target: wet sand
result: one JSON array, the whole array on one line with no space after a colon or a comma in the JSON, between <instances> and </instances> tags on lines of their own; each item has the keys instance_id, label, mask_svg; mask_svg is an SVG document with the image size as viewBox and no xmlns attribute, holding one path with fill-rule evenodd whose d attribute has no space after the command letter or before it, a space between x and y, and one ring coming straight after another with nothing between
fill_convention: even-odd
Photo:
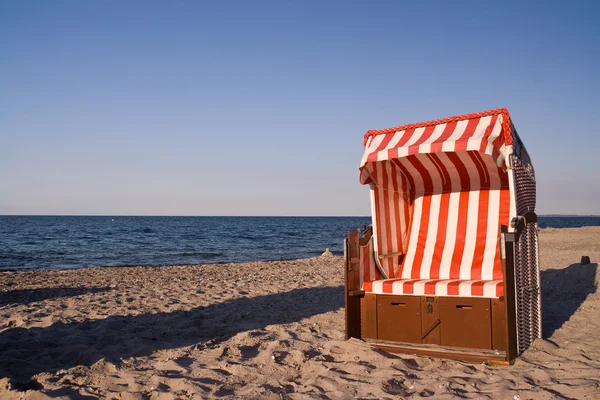
<instances>
[{"instance_id":1,"label":"wet sand","mask_svg":"<svg viewBox=\"0 0 600 400\"><path fill-rule=\"evenodd\" d=\"M435 398L552 399L557 398L600 399L600 305L598 261L600 257L600 227L547 229L540 231L544 330L544 338L537 341L509 368L412 356L400 356L377 351L358 340L344 341L343 268L341 257L323 257L288 261L150 268L146 267L97 268L52 272L0 272L0 399L82 398L137 399L237 398L288 399L313 398ZM590 256L592 264L579 265L582 255Z\"/></svg>"}]
</instances>

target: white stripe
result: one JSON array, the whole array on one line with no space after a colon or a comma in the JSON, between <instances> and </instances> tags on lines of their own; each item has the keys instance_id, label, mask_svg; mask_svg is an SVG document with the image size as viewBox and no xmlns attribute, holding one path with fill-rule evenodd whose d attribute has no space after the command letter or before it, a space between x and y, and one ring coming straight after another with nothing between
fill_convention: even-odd
<instances>
[{"instance_id":1,"label":"white stripe","mask_svg":"<svg viewBox=\"0 0 600 400\"><path fill-rule=\"evenodd\" d=\"M508 152L508 148L513 146L505 146L504 144L500 147L499 151L499 155L497 159L494 161L496 161L496 165L501 168L510 168L509 161Z\"/></svg>"},{"instance_id":2,"label":"white stripe","mask_svg":"<svg viewBox=\"0 0 600 400\"><path fill-rule=\"evenodd\" d=\"M430 210L424 210L424 212L429 212L429 221L426 240L423 257L421 265L419 278L424 279L431 279L431 265L436 243L440 210L441 194L436 194L431 196L431 203Z\"/></svg>"},{"instance_id":3,"label":"white stripe","mask_svg":"<svg viewBox=\"0 0 600 400\"><path fill-rule=\"evenodd\" d=\"M478 213L479 200L480 190L469 192L467 221L466 222L465 245L460 267L460 279L471 279L471 271L473 262L477 239ZM465 221L460 222L465 224Z\"/></svg>"},{"instance_id":4,"label":"white stripe","mask_svg":"<svg viewBox=\"0 0 600 400\"><path fill-rule=\"evenodd\" d=\"M456 240L456 234L458 226L458 214L459 208L460 192L450 192L448 215L446 241L445 239L440 268L440 279L449 279L450 277L451 264Z\"/></svg>"},{"instance_id":5,"label":"white stripe","mask_svg":"<svg viewBox=\"0 0 600 400\"><path fill-rule=\"evenodd\" d=\"M423 295L425 292L425 285L428 280L422 280L420 281L416 281L413 285L413 294L416 295Z\"/></svg>"},{"instance_id":6,"label":"white stripe","mask_svg":"<svg viewBox=\"0 0 600 400\"><path fill-rule=\"evenodd\" d=\"M386 169L388 177L388 193L389 215L386 216L392 235L391 239L392 243L392 248L388 252L397 252L398 250L396 247L397 241L397 237L398 233L395 218L395 207L397 207L396 201L394 201L394 197L395 191L394 192L393 171L393 167L390 162L386 162ZM397 272L398 257L393 257L388 260L386 264L392 263L392 271L388 273L390 278L394 278L396 277L395 273Z\"/></svg>"},{"instance_id":7,"label":"white stripe","mask_svg":"<svg viewBox=\"0 0 600 400\"><path fill-rule=\"evenodd\" d=\"M383 135L371 136L372 140L371 141L367 143L367 147L365 148L365 152L361 161L361 167L365 165L367 161L369 155L374 152L382 141L385 135L381 134Z\"/></svg>"},{"instance_id":8,"label":"white stripe","mask_svg":"<svg viewBox=\"0 0 600 400\"><path fill-rule=\"evenodd\" d=\"M397 294L402 294L404 293L403 289L404 281L397 281L392 283L392 293Z\"/></svg>"},{"instance_id":9,"label":"white stripe","mask_svg":"<svg viewBox=\"0 0 600 400\"><path fill-rule=\"evenodd\" d=\"M373 232L372 237L374 252L375 257L378 257L379 253L378 244L378 227L376 219L376 199L375 190L379 190L377 188L373 188L370 190L371 198L371 206L372 226ZM372 273L371 278L373 278L376 276Z\"/></svg>"},{"instance_id":10,"label":"white stripe","mask_svg":"<svg viewBox=\"0 0 600 400\"><path fill-rule=\"evenodd\" d=\"M435 294L439 296L447 296L448 294L448 284L452 281L448 280L442 280L444 281L437 282L435 286Z\"/></svg>"},{"instance_id":11,"label":"white stripe","mask_svg":"<svg viewBox=\"0 0 600 400\"><path fill-rule=\"evenodd\" d=\"M376 280L378 281L373 281L372 286L372 292L375 293L383 293L382 288L384 280Z\"/></svg>"},{"instance_id":12,"label":"white stripe","mask_svg":"<svg viewBox=\"0 0 600 400\"><path fill-rule=\"evenodd\" d=\"M496 292L497 284L503 281L494 280L496 281L491 281L484 283L483 288L483 297L496 298L497 298Z\"/></svg>"},{"instance_id":13,"label":"white stripe","mask_svg":"<svg viewBox=\"0 0 600 400\"><path fill-rule=\"evenodd\" d=\"M412 225L409 242L409 246L404 263L404 267L402 273L402 278L407 279L411 277L411 271L413 266L415 253L416 253L417 243L420 226L421 217L422 213L423 200L422 196L415 199L413 204L414 210L413 212Z\"/></svg>"},{"instance_id":14,"label":"white stripe","mask_svg":"<svg viewBox=\"0 0 600 400\"><path fill-rule=\"evenodd\" d=\"M470 297L471 297L471 287L473 283L473 281L469 280L468 280L461 282L459 285L459 296Z\"/></svg>"},{"instance_id":15,"label":"white stripe","mask_svg":"<svg viewBox=\"0 0 600 400\"><path fill-rule=\"evenodd\" d=\"M463 135L466 128L468 124L469 120L464 120L458 122L454 130L451 135L447 140L443 142L442 147L442 151L454 151L455 147L455 143L457 139L459 139Z\"/></svg>"},{"instance_id":16,"label":"white stripe","mask_svg":"<svg viewBox=\"0 0 600 400\"><path fill-rule=\"evenodd\" d=\"M404 135L406 131L402 130L404 131L398 131L394 133L392 139L390 140L388 144L383 151L385 154L386 159L389 159L388 154L389 150L395 148Z\"/></svg>"},{"instance_id":17,"label":"white stripe","mask_svg":"<svg viewBox=\"0 0 600 400\"><path fill-rule=\"evenodd\" d=\"M500 197L500 190L493 189L489 191L489 199L487 227L485 248L483 258L482 271L481 280L489 280L493 279L493 271L496 252L498 244L499 230Z\"/></svg>"},{"instance_id":18,"label":"white stripe","mask_svg":"<svg viewBox=\"0 0 600 400\"><path fill-rule=\"evenodd\" d=\"M421 127L416 129L415 130L411 136L411 138L402 146L408 148L409 147L418 141L422 136L425 130L425 127Z\"/></svg>"},{"instance_id":19,"label":"white stripe","mask_svg":"<svg viewBox=\"0 0 600 400\"><path fill-rule=\"evenodd\" d=\"M479 150L481 146L484 135L491 122L492 117L490 116L480 118L479 122L476 128L472 137L468 139L467 144L466 150Z\"/></svg>"},{"instance_id":20,"label":"white stripe","mask_svg":"<svg viewBox=\"0 0 600 400\"><path fill-rule=\"evenodd\" d=\"M485 153L492 155L493 145L493 143L499 136L502 130L502 122L503 116L499 115L497 119L491 134L489 138L487 140L487 147L486 145Z\"/></svg>"},{"instance_id":21,"label":"white stripe","mask_svg":"<svg viewBox=\"0 0 600 400\"><path fill-rule=\"evenodd\" d=\"M446 124L439 124L441 125L436 125L436 126L430 137L423 143L419 146L419 153L427 153L431 152L431 144L435 142L442 134L446 128Z\"/></svg>"}]
</instances>

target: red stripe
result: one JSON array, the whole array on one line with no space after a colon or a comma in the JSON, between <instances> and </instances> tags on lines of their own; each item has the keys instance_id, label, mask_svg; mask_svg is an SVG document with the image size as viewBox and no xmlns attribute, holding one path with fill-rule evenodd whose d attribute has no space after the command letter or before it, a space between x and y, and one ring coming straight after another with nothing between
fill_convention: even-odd
<instances>
[{"instance_id":1,"label":"red stripe","mask_svg":"<svg viewBox=\"0 0 600 400\"><path fill-rule=\"evenodd\" d=\"M409 129L405 131L398 143L394 146L394 148L388 150L388 158L391 159L397 159L398 157L398 150L406 144L415 131L415 129Z\"/></svg>"},{"instance_id":2,"label":"red stripe","mask_svg":"<svg viewBox=\"0 0 600 400\"><path fill-rule=\"evenodd\" d=\"M462 281L454 281L456 282L452 282L448 283L447 288L447 295L459 295L459 286Z\"/></svg>"},{"instance_id":3,"label":"red stripe","mask_svg":"<svg viewBox=\"0 0 600 400\"><path fill-rule=\"evenodd\" d=\"M414 217L414 199L411 198L412 201L411 206L409 210L409 214L407 234L406 248L408 249L410 245L410 233L412 230L413 221ZM403 262L402 266L399 269L397 275L398 278L402 278L403 270L405 266L405 262ZM406 257L402 260L405 261L406 260Z\"/></svg>"},{"instance_id":4,"label":"red stripe","mask_svg":"<svg viewBox=\"0 0 600 400\"><path fill-rule=\"evenodd\" d=\"M399 174L397 173L397 169L392 162L390 165L392 172L393 195L394 207L394 218L396 230L395 232L396 238L394 251L402 251L402 231L401 224L400 209L403 205L404 201L401 199L398 186L398 182ZM395 271L390 275L388 276L392 277L395 276L396 271L397 273L398 257L394 257L393 259Z\"/></svg>"},{"instance_id":5,"label":"red stripe","mask_svg":"<svg viewBox=\"0 0 600 400\"><path fill-rule=\"evenodd\" d=\"M466 228L468 216L468 204L470 184L470 178L466 168L456 153L447 153L448 157L458 172L461 184L461 191L459 195L458 218L458 222L456 232L449 232L448 234L456 234L456 239L453 251L452 259L450 268L449 279L460 279L460 262L461 264L465 244Z\"/></svg>"},{"instance_id":6,"label":"red stripe","mask_svg":"<svg viewBox=\"0 0 600 400\"><path fill-rule=\"evenodd\" d=\"M363 290L366 292L372 292L373 290L373 285L372 281L365 281L363 285Z\"/></svg>"},{"instance_id":7,"label":"red stripe","mask_svg":"<svg viewBox=\"0 0 600 400\"><path fill-rule=\"evenodd\" d=\"M389 193L386 189L388 188L389 180L387 173L387 168L385 168L385 164L382 165L382 184L381 184L384 201L383 220L385 227L386 236L385 249L382 242L382 248L383 254L393 251L392 238L392 233L390 221L390 206ZM388 277L393 277L393 262L392 258L387 257L383 263L387 264L387 271Z\"/></svg>"},{"instance_id":8,"label":"red stripe","mask_svg":"<svg viewBox=\"0 0 600 400\"><path fill-rule=\"evenodd\" d=\"M504 296L504 283L505 282L501 281L496 285L496 296L499 297Z\"/></svg>"},{"instance_id":9,"label":"red stripe","mask_svg":"<svg viewBox=\"0 0 600 400\"><path fill-rule=\"evenodd\" d=\"M421 218L417 242L416 251L413 262L411 272L411 278L421 278L420 274L421 266L423 259L426 246L430 213L431 203L431 195L426 195L428 196L423 196Z\"/></svg>"},{"instance_id":10,"label":"red stripe","mask_svg":"<svg viewBox=\"0 0 600 400\"><path fill-rule=\"evenodd\" d=\"M438 279L434 280L430 280L424 284L424 294L429 295L436 295L436 283L442 281Z\"/></svg>"},{"instance_id":11,"label":"red stripe","mask_svg":"<svg viewBox=\"0 0 600 400\"><path fill-rule=\"evenodd\" d=\"M401 281L401 279L391 279L387 280L382 283L382 292L385 293L393 293L393 283L399 281Z\"/></svg>"},{"instance_id":12,"label":"red stripe","mask_svg":"<svg viewBox=\"0 0 600 400\"><path fill-rule=\"evenodd\" d=\"M475 152L470 151L465 153L471 158L471 163L475 166L479 176L479 185L474 187L471 187L471 190L477 190L484 186L484 184L486 181L486 175L485 170L483 166L483 161L478 155L476 152Z\"/></svg>"},{"instance_id":13,"label":"red stripe","mask_svg":"<svg viewBox=\"0 0 600 400\"><path fill-rule=\"evenodd\" d=\"M483 296L484 294L484 290L483 288L486 281L480 281L472 283L471 288L471 295L474 296Z\"/></svg>"},{"instance_id":14,"label":"red stripe","mask_svg":"<svg viewBox=\"0 0 600 400\"><path fill-rule=\"evenodd\" d=\"M460 151L464 151L467 149L467 145L468 139L472 137L475 133L477 127L480 121L480 117L475 119L472 119L468 121L465 131L461 136L455 143L455 152Z\"/></svg>"},{"instance_id":15,"label":"red stripe","mask_svg":"<svg viewBox=\"0 0 600 400\"><path fill-rule=\"evenodd\" d=\"M440 210L438 218L438 228L435 246L432 259L429 278L434 279L440 278L440 270L442 258L447 232L447 227L450 198L450 193L442 193L440 201Z\"/></svg>"},{"instance_id":16,"label":"red stripe","mask_svg":"<svg viewBox=\"0 0 600 400\"><path fill-rule=\"evenodd\" d=\"M499 222L499 226L504 225L509 227L510 201L510 193L509 189L502 189L500 192L500 205ZM496 247L496 252L494 260L493 273L493 279L498 280L503 279L503 275L500 257L499 246L498 244Z\"/></svg>"},{"instance_id":17,"label":"red stripe","mask_svg":"<svg viewBox=\"0 0 600 400\"><path fill-rule=\"evenodd\" d=\"M481 168L483 175L480 175L482 178L480 187L484 188L488 188L491 186L490 175L486 162L483 158L481 153L474 151L468 152L474 160ZM494 163L493 169L497 168ZM489 156L486 156L486 159L489 160ZM479 167L478 170L479 172Z\"/></svg>"},{"instance_id":18,"label":"red stripe","mask_svg":"<svg viewBox=\"0 0 600 400\"><path fill-rule=\"evenodd\" d=\"M419 281L418 279L416 280L407 280L403 282L402 289L402 293L405 294L414 294L414 284Z\"/></svg>"},{"instance_id":19,"label":"red stripe","mask_svg":"<svg viewBox=\"0 0 600 400\"><path fill-rule=\"evenodd\" d=\"M405 158L405 160L409 161L418 172L422 179L423 183L424 190L424 194L431 194L433 191L433 184L432 179L426 167L418 160L417 156L410 156Z\"/></svg>"},{"instance_id":20,"label":"red stripe","mask_svg":"<svg viewBox=\"0 0 600 400\"><path fill-rule=\"evenodd\" d=\"M452 122L448 122L442 134L435 142L431 144L431 148L430 152L435 153L435 152L439 152L442 150L442 146L445 141L451 136L455 129L457 125L456 121Z\"/></svg>"},{"instance_id":21,"label":"red stripe","mask_svg":"<svg viewBox=\"0 0 600 400\"><path fill-rule=\"evenodd\" d=\"M481 279L484 255L487 236L487 227L489 204L489 189L487 190L480 190L477 214L477 223L475 249L471 269L470 279L477 280ZM469 151L467 153L476 167L479 177L480 187L484 185L487 177L486 172L482 164L483 161L477 152Z\"/></svg>"},{"instance_id":22,"label":"red stripe","mask_svg":"<svg viewBox=\"0 0 600 400\"><path fill-rule=\"evenodd\" d=\"M487 231L489 207L489 189L480 190L479 198L478 219L477 223L476 244L471 271L471 279L476 280L482 279L482 272L485 250L487 239Z\"/></svg>"},{"instance_id":23,"label":"red stripe","mask_svg":"<svg viewBox=\"0 0 600 400\"><path fill-rule=\"evenodd\" d=\"M460 266L464 252L468 214L468 205L470 192L466 191L462 191L459 196L458 223L456 234L456 239L450 269L449 279L460 279Z\"/></svg>"},{"instance_id":24,"label":"red stripe","mask_svg":"<svg viewBox=\"0 0 600 400\"><path fill-rule=\"evenodd\" d=\"M370 258L371 260L369 249L370 251L372 246L368 245L360 248L363 271L363 282L366 282L372 280L372 278L370 275Z\"/></svg>"},{"instance_id":25,"label":"red stripe","mask_svg":"<svg viewBox=\"0 0 600 400\"><path fill-rule=\"evenodd\" d=\"M430 159L438 171L438 172L442 178L442 192L446 192L451 191L451 179L450 175L448 171L448 167L442 161L437 154L427 154Z\"/></svg>"},{"instance_id":26,"label":"red stripe","mask_svg":"<svg viewBox=\"0 0 600 400\"><path fill-rule=\"evenodd\" d=\"M459 156L455 153L446 153L447 156L454 166L454 167L458 173L460 179L461 185L460 191L470 190L470 178L469 173L467 169L461 160Z\"/></svg>"}]
</instances>

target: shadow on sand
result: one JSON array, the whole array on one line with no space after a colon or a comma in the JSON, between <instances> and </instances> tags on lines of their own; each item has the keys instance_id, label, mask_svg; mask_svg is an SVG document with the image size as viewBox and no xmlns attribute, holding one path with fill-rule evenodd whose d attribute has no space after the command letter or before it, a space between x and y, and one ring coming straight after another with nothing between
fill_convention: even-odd
<instances>
[{"instance_id":1,"label":"shadow on sand","mask_svg":"<svg viewBox=\"0 0 600 400\"><path fill-rule=\"evenodd\" d=\"M79 365L90 366L103 358L118 365L122 359L150 355L156 350L179 348L207 341L220 342L242 331L257 329L273 324L286 324L319 314L343 308L343 287L320 287L300 289L251 298L239 298L186 311L166 312L133 316L113 316L99 320L88 320L78 323L58 323L42 328L11 328L0 333L0 377L8 377L24 388L35 388L35 383L28 382L33 375L43 372L51 373Z\"/></svg>"},{"instance_id":2,"label":"shadow on sand","mask_svg":"<svg viewBox=\"0 0 600 400\"><path fill-rule=\"evenodd\" d=\"M554 270L546 270L541 272L542 305L542 316L543 322L542 333L542 337L546 339L550 338L554 333L558 329L575 313L588 296L596 291L596 286L595 281L598 265L596 262L591 264L573 264L566 268Z\"/></svg>"},{"instance_id":3,"label":"shadow on sand","mask_svg":"<svg viewBox=\"0 0 600 400\"><path fill-rule=\"evenodd\" d=\"M89 293L97 293L109 290L109 288L93 287L64 287L60 288L46 288L17 290L0 292L0 307L8 304L13 305L27 304L28 303L63 297L69 297L81 295Z\"/></svg>"}]
</instances>

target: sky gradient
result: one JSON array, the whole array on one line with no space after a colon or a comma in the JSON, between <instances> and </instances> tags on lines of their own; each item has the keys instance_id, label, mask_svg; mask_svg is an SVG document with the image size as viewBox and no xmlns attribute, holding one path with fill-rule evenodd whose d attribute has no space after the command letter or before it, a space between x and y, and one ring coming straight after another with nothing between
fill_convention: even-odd
<instances>
[{"instance_id":1,"label":"sky gradient","mask_svg":"<svg viewBox=\"0 0 600 400\"><path fill-rule=\"evenodd\" d=\"M0 1L0 214L139 215L370 215L369 190L357 181L364 133L369 130L506 106L533 160L538 182L538 214L600 214L600 136L596 127L600 106L600 3L594 1L560 2L474 2L198 1L158 2Z\"/></svg>"}]
</instances>

